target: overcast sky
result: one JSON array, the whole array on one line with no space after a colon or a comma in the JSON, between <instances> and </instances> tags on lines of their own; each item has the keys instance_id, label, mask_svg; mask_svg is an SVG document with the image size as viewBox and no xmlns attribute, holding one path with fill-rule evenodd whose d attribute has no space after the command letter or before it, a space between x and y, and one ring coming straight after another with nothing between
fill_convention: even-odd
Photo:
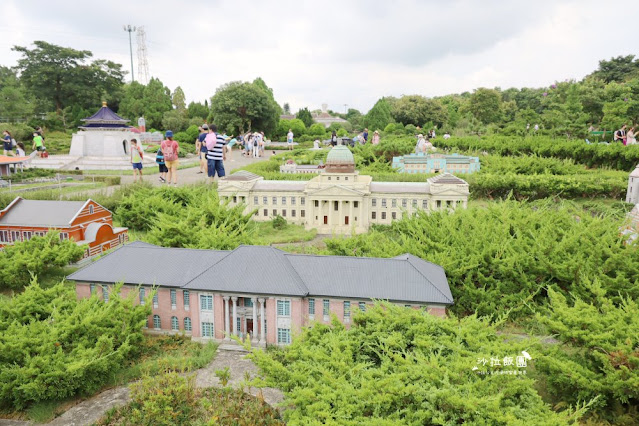
<instances>
[{"instance_id":1,"label":"overcast sky","mask_svg":"<svg viewBox=\"0 0 639 426\"><path fill-rule=\"evenodd\" d=\"M14 66L19 56L10 50L13 45L30 46L35 39L94 53L95 58L109 59L121 63L130 74L128 33L123 30L123 23L145 27L147 40L147 56L150 75L159 78L172 90L179 85L184 89L188 101L205 101L221 84L236 80L251 81L260 75L272 89L279 104L289 102L293 111L306 106L313 110L325 103L333 110L344 111L344 104L365 112L382 96L412 94L435 96L472 90L478 87L540 87L571 78L580 79L598 66L598 60L620 55L639 54L639 25L635 19L636 1L545 0L527 1L400 0L388 1L369 0L263 1L223 0L89 1L1 0L0 5L0 65ZM137 43L133 38L134 77L138 77Z\"/></svg>"}]
</instances>

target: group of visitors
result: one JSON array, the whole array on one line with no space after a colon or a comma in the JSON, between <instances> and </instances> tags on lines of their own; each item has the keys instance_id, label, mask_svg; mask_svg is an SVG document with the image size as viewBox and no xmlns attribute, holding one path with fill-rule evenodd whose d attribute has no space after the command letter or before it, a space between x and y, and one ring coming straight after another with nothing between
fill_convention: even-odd
<instances>
[{"instance_id":1,"label":"group of visitors","mask_svg":"<svg viewBox=\"0 0 639 426\"><path fill-rule=\"evenodd\" d=\"M264 132L249 132L244 135L240 136L240 143L243 147L242 155L255 158L262 157L265 151L266 139ZM289 134L291 138L291 141L289 145L292 150L292 141L293 135L291 130L289 130Z\"/></svg>"},{"instance_id":2,"label":"group of visitors","mask_svg":"<svg viewBox=\"0 0 639 426\"><path fill-rule=\"evenodd\" d=\"M5 130L2 132L3 152L4 156L12 156L23 157L27 156L25 145L21 142L17 142L9 130ZM33 143L32 148L37 154L40 158L45 151L43 131L41 127L37 127L35 132L33 134Z\"/></svg>"},{"instance_id":3,"label":"group of visitors","mask_svg":"<svg viewBox=\"0 0 639 426\"><path fill-rule=\"evenodd\" d=\"M417 142L415 148L415 153L419 154L420 153L424 154L429 151L436 151L436 149L430 141L429 139L425 138L423 134L418 134L417 137ZM429 132L429 135L433 134Z\"/></svg>"},{"instance_id":4,"label":"group of visitors","mask_svg":"<svg viewBox=\"0 0 639 426\"><path fill-rule=\"evenodd\" d=\"M621 128L614 132L613 138L614 142L620 142L624 145L634 145L638 143L636 139L637 135L636 129L638 128L634 125L632 126L627 130L626 130L628 126L625 123Z\"/></svg>"}]
</instances>

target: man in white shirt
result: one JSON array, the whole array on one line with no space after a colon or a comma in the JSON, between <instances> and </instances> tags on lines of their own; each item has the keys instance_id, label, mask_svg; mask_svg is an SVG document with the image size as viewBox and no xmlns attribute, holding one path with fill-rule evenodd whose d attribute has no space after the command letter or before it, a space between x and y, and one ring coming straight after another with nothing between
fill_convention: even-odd
<instances>
[{"instance_id":1,"label":"man in white shirt","mask_svg":"<svg viewBox=\"0 0 639 426\"><path fill-rule=\"evenodd\" d=\"M293 148L293 141L294 135L291 128L288 132L287 135L287 145L289 150L292 150Z\"/></svg>"}]
</instances>

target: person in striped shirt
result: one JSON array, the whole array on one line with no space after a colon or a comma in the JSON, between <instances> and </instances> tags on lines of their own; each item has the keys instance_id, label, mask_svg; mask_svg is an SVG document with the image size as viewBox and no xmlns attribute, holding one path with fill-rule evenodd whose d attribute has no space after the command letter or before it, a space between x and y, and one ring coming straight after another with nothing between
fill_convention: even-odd
<instances>
[{"instance_id":1,"label":"person in striped shirt","mask_svg":"<svg viewBox=\"0 0 639 426\"><path fill-rule=\"evenodd\" d=\"M217 132L217 128L213 123L209 127L209 134L206 136L205 141L207 147L207 151L206 155L208 167L208 175L211 181L212 181L216 173L220 179L225 176L225 170L223 161L226 160L226 144L227 142L225 138Z\"/></svg>"}]
</instances>

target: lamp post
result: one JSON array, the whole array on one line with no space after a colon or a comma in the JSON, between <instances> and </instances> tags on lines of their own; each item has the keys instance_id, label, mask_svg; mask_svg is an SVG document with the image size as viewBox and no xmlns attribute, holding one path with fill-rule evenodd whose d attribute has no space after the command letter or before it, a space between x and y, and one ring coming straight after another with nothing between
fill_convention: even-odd
<instances>
[{"instance_id":1,"label":"lamp post","mask_svg":"<svg viewBox=\"0 0 639 426\"><path fill-rule=\"evenodd\" d=\"M132 50L132 38L131 33L136 31L136 27L134 26L128 25L124 25L123 27L124 31L128 32L129 34L130 48L131 68L131 80L133 83L134 79L133 61Z\"/></svg>"}]
</instances>

